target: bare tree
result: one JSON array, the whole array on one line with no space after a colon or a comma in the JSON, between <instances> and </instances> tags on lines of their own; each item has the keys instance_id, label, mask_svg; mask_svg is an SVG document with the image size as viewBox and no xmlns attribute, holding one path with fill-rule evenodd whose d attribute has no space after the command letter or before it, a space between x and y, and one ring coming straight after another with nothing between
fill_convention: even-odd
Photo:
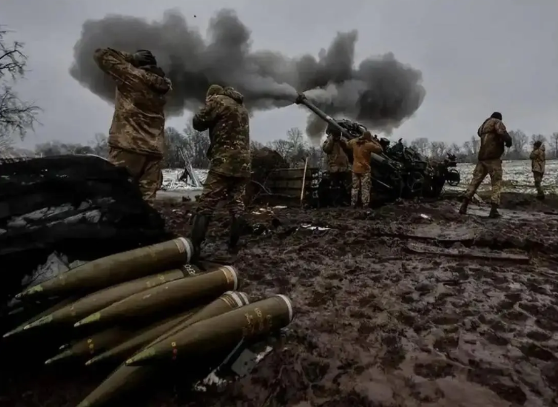
<instances>
[{"instance_id":1,"label":"bare tree","mask_svg":"<svg viewBox=\"0 0 558 407\"><path fill-rule=\"evenodd\" d=\"M447 151L446 143L434 141L430 143L430 148L431 156L434 158L442 158L445 154Z\"/></svg>"},{"instance_id":2,"label":"bare tree","mask_svg":"<svg viewBox=\"0 0 558 407\"><path fill-rule=\"evenodd\" d=\"M17 42L7 43L6 38L8 31L4 29L0 25L0 146L8 146L14 135L18 135L21 139L25 137L27 130L32 129L34 124L37 122L36 116L41 109L33 104L20 100L10 84L12 84L20 78L24 76L27 57L22 51L23 47L23 43Z\"/></svg>"},{"instance_id":3,"label":"bare tree","mask_svg":"<svg viewBox=\"0 0 558 407\"><path fill-rule=\"evenodd\" d=\"M286 159L288 160L288 158L292 149L292 146L290 142L286 140L280 139L279 140L275 140L269 143L268 142L268 147L276 151L282 156Z\"/></svg>"},{"instance_id":4,"label":"bare tree","mask_svg":"<svg viewBox=\"0 0 558 407\"><path fill-rule=\"evenodd\" d=\"M558 132L556 132L552 134L550 138L553 144L554 156L556 158L558 158Z\"/></svg>"},{"instance_id":5,"label":"bare tree","mask_svg":"<svg viewBox=\"0 0 558 407\"><path fill-rule=\"evenodd\" d=\"M264 146L262 143L255 140L251 140L250 145L250 147L251 151L258 150L259 150L265 147Z\"/></svg>"},{"instance_id":6,"label":"bare tree","mask_svg":"<svg viewBox=\"0 0 558 407\"><path fill-rule=\"evenodd\" d=\"M510 131L509 134L512 140L512 149L515 154L515 158L521 158L525 153L525 148L528 142L528 138L526 134L520 130L516 130L514 131Z\"/></svg>"},{"instance_id":7,"label":"bare tree","mask_svg":"<svg viewBox=\"0 0 558 407\"><path fill-rule=\"evenodd\" d=\"M412 148L416 150L419 154L424 155L428 155L428 151L429 143L428 138L422 137L413 140L410 145Z\"/></svg>"},{"instance_id":8,"label":"bare tree","mask_svg":"<svg viewBox=\"0 0 558 407\"><path fill-rule=\"evenodd\" d=\"M459 155L461 152L461 147L456 143L452 143L448 150L448 152L455 155Z\"/></svg>"},{"instance_id":9,"label":"bare tree","mask_svg":"<svg viewBox=\"0 0 558 407\"><path fill-rule=\"evenodd\" d=\"M102 133L95 133L93 140L90 141L89 144L92 150L92 154L94 154L103 157L108 157L109 148L108 143L108 139L106 135Z\"/></svg>"},{"instance_id":10,"label":"bare tree","mask_svg":"<svg viewBox=\"0 0 558 407\"><path fill-rule=\"evenodd\" d=\"M536 142L540 141L543 143L547 142L546 136L545 136L541 134L532 134L531 137L531 143L533 144Z\"/></svg>"},{"instance_id":11,"label":"bare tree","mask_svg":"<svg viewBox=\"0 0 558 407\"><path fill-rule=\"evenodd\" d=\"M184 134L188 141L188 148L187 155L193 168L209 168L210 163L207 154L211 143L207 131L203 132L196 131L189 124L184 130Z\"/></svg>"}]
</instances>

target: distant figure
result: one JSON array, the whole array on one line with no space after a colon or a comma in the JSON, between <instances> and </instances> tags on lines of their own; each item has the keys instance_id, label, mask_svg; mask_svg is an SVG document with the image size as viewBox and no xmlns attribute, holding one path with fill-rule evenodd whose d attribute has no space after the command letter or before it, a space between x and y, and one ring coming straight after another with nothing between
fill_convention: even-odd
<instances>
[{"instance_id":1,"label":"distant figure","mask_svg":"<svg viewBox=\"0 0 558 407\"><path fill-rule=\"evenodd\" d=\"M116 83L115 109L109 135L109 161L117 166L125 167L138 184L144 199L152 205L159 185L163 152L165 118L164 109L166 102L166 95L172 89L170 81L158 66L155 58L150 51L140 50L132 54L109 48L95 50L94 60L101 69L112 77Z\"/></svg>"},{"instance_id":2,"label":"distant figure","mask_svg":"<svg viewBox=\"0 0 558 407\"><path fill-rule=\"evenodd\" d=\"M370 163L372 153L380 154L384 151L378 141L374 140L370 132L366 131L363 135L358 138L350 140L347 147L352 151L353 158L352 179L351 202L352 207L356 208L358 204L358 198L360 194L363 207L369 207L371 196L371 168Z\"/></svg>"},{"instance_id":3,"label":"distant figure","mask_svg":"<svg viewBox=\"0 0 558 407\"><path fill-rule=\"evenodd\" d=\"M545 147L540 140L534 143L534 148L530 155L530 157L532 164L532 170L534 178L534 182L537 193L537 198L540 200L544 200L545 196L541 185L545 170L545 163L546 159L545 154Z\"/></svg>"},{"instance_id":4,"label":"distant figure","mask_svg":"<svg viewBox=\"0 0 558 407\"><path fill-rule=\"evenodd\" d=\"M245 224L244 215L245 208L243 200L246 186L250 180L251 172L250 140L249 133L249 114L243 102L243 95L231 87L223 87L216 85L211 85L207 90L205 106L193 117L193 128L198 131L209 130L210 146L206 155L210 161L210 166L194 221L191 239L198 257L201 244L205 238L206 232L213 213L218 203L222 200L228 200L228 209L231 216L231 225L229 243L229 249L235 249Z\"/></svg>"},{"instance_id":5,"label":"distant figure","mask_svg":"<svg viewBox=\"0 0 558 407\"><path fill-rule=\"evenodd\" d=\"M494 112L479 128L477 133L481 140L481 144L478 154L478 161L473 172L473 176L464 198L461 206L459 210L459 214L466 214L469 203L486 176L490 176L492 186L490 218L496 218L500 216L498 210L500 203L501 186L503 173L502 168L502 162L501 158L505 150L504 146L508 148L512 146L512 140L507 131L505 126L502 121L502 114L498 112Z\"/></svg>"}]
</instances>

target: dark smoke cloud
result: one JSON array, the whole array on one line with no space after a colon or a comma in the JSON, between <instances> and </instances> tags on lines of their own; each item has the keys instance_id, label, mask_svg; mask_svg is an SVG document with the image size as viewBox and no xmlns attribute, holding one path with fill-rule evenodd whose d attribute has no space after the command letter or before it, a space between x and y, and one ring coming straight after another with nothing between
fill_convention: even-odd
<instances>
[{"instance_id":1,"label":"dark smoke cloud","mask_svg":"<svg viewBox=\"0 0 558 407\"><path fill-rule=\"evenodd\" d=\"M221 10L210 21L207 39L203 38L197 29L190 27L182 14L176 11L166 11L162 20L153 22L129 16L110 15L100 20L88 20L83 25L81 37L74 47L74 62L70 69L70 74L84 86L107 101L114 101L114 83L98 69L92 58L94 50L100 47L110 47L132 52L138 49L150 49L174 84L168 107L168 115L180 115L185 110L195 110L204 102L207 87L213 83L233 86L243 93L250 110L262 110L287 106L293 102L298 91L304 91L311 101L329 114L341 116L359 121L373 129L389 132L415 113L425 97L421 72L397 61L392 54L367 59L354 68L354 57L357 32L339 33L327 50L321 50L317 59L310 54L297 58L291 58L274 51L251 51L251 32L231 10ZM322 134L326 127L311 113L306 132L313 139Z\"/></svg>"}]
</instances>

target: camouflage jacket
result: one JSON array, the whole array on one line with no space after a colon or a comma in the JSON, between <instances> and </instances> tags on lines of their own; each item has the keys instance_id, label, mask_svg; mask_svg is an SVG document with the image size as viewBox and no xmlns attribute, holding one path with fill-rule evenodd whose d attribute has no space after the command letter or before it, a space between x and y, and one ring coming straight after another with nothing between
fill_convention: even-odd
<instances>
[{"instance_id":1,"label":"camouflage jacket","mask_svg":"<svg viewBox=\"0 0 558 407\"><path fill-rule=\"evenodd\" d=\"M332 135L328 135L328 136L322 147L323 151L327 154L326 160L327 159L328 170L331 172L344 172L348 170L349 165L349 161L347 156L346 151L348 147L346 142L343 138L334 139Z\"/></svg>"},{"instance_id":2,"label":"camouflage jacket","mask_svg":"<svg viewBox=\"0 0 558 407\"><path fill-rule=\"evenodd\" d=\"M531 152L530 157L530 158L532 162L532 171L534 172L538 172L542 174L544 174L545 170L545 163L546 159L545 154L545 149L544 145L540 145L542 146L538 148L536 148Z\"/></svg>"},{"instance_id":3,"label":"camouflage jacket","mask_svg":"<svg viewBox=\"0 0 558 407\"><path fill-rule=\"evenodd\" d=\"M361 138L357 138L349 141L348 146L352 152L353 158L353 166L352 171L356 174L361 174L372 171L371 170L370 162L372 153L378 154L383 152L381 145L376 141L368 141Z\"/></svg>"},{"instance_id":4,"label":"camouflage jacket","mask_svg":"<svg viewBox=\"0 0 558 407\"><path fill-rule=\"evenodd\" d=\"M100 68L114 79L116 83L115 109L109 135L108 144L112 147L136 153L162 157L163 151L165 119L164 108L166 101L166 95L171 89L170 81L158 74L133 66L131 54L107 48L105 49L97 49L94 54L94 59Z\"/></svg>"},{"instance_id":5,"label":"camouflage jacket","mask_svg":"<svg viewBox=\"0 0 558 407\"><path fill-rule=\"evenodd\" d=\"M237 177L250 177L251 173L250 141L249 134L249 114L243 103L243 95L232 88L227 86L221 94L212 95L206 99L206 104L193 118L193 128L198 131L208 130L211 144L207 154L208 158L211 162L210 170L226 176Z\"/></svg>"},{"instance_id":6,"label":"camouflage jacket","mask_svg":"<svg viewBox=\"0 0 558 407\"><path fill-rule=\"evenodd\" d=\"M478 155L478 160L480 161L485 160L500 159L505 150L505 143L506 141L511 143L511 138L508 133L505 126L501 120L494 118L488 118L479 128L477 134L481 139L481 143Z\"/></svg>"}]
</instances>

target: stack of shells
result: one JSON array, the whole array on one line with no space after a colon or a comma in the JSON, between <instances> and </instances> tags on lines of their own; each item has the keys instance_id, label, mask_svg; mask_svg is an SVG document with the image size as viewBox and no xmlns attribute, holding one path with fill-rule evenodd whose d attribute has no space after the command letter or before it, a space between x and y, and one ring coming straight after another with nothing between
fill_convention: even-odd
<instances>
[{"instance_id":1,"label":"stack of shells","mask_svg":"<svg viewBox=\"0 0 558 407\"><path fill-rule=\"evenodd\" d=\"M140 386L170 364L185 362L191 367L194 360L213 360L217 354L220 361L249 341L287 326L293 320L293 307L288 297L277 295L251 304L246 293L237 291L239 287L238 271L234 267L214 265L201 268L190 264L194 248L188 239L178 238L173 240L113 255L84 264L47 281L31 287L16 296L20 300L56 297L60 302L4 335L9 337L31 330L51 330L69 326L90 334L79 340L60 346L61 353L45 361L47 365L70 359L83 361L86 366L112 362L119 365L113 373L80 403L78 407L95 407L104 405Z\"/></svg>"}]
</instances>

